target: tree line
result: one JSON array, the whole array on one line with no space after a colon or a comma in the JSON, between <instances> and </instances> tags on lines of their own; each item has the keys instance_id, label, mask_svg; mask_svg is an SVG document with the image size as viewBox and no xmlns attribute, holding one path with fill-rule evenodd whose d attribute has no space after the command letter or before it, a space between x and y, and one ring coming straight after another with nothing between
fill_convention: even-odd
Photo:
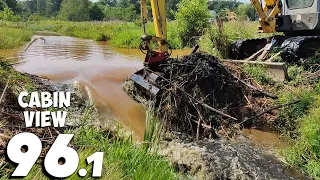
<instances>
[{"instance_id":1,"label":"tree line","mask_svg":"<svg viewBox=\"0 0 320 180\"><path fill-rule=\"evenodd\" d=\"M25 0L21 1L15 0L0 0L0 19L11 20L9 21L30 20L39 20L45 18L57 19L71 21L96 21L111 20L134 21L140 18L140 4L139 0L99 0L98 2L94 3L88 0ZM207 2L208 9L215 12L217 16L224 18L228 14L224 13L226 9L236 12L238 16L243 19L248 18L251 20L256 20L256 12L250 4L244 4L235 0L215 0ZM176 13L178 5L183 0L166 0L166 4L167 18L173 21L176 17ZM151 11L150 2L148 2L149 15L151 16Z\"/></svg>"}]
</instances>

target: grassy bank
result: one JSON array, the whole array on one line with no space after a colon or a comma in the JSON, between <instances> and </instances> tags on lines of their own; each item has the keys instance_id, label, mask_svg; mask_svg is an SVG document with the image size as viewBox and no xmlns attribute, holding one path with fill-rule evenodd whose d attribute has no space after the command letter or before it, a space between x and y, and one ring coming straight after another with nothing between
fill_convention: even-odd
<instances>
[{"instance_id":1,"label":"grassy bank","mask_svg":"<svg viewBox=\"0 0 320 180\"><path fill-rule=\"evenodd\" d=\"M315 179L318 180L320 179L320 95L318 95L316 101L312 105L307 115L299 119L298 127L297 132L299 135L295 142L290 149L287 150L286 154L286 158L290 165L298 167L304 172Z\"/></svg>"},{"instance_id":2,"label":"grassy bank","mask_svg":"<svg viewBox=\"0 0 320 180\"><path fill-rule=\"evenodd\" d=\"M285 149L281 150L281 153L287 161L289 165L300 170L309 176L317 180L320 180L320 118L320 83L319 79L320 75L319 71L314 71L309 67L293 65L289 67L288 72L291 79L290 81L280 82L273 81L271 77L260 67L252 66L247 65L243 68L245 72L261 85L265 89L275 94L280 98L272 102L274 106L286 104L299 100L300 101L289 106L285 106L276 111L277 116L271 124L281 133L281 138L289 144ZM314 60L315 57L311 58Z\"/></svg>"},{"instance_id":3,"label":"grassy bank","mask_svg":"<svg viewBox=\"0 0 320 180\"><path fill-rule=\"evenodd\" d=\"M60 33L64 35L75 37L88 39L92 39L98 41L108 41L111 46L122 48L138 48L141 41L141 36L143 33L143 26L139 23L115 21L107 22L71 22L63 21L43 20L45 21L33 22L35 21L21 22L2 22L1 25L8 28L11 27L23 29L27 29L32 32L39 31L51 31ZM177 33L177 26L175 22L168 22L168 39L171 47L177 49L182 48L182 44L180 39ZM154 34L154 29L152 23L147 23L147 30L148 34Z\"/></svg>"},{"instance_id":4,"label":"grassy bank","mask_svg":"<svg viewBox=\"0 0 320 180\"><path fill-rule=\"evenodd\" d=\"M32 31L23 29L21 28L14 28L4 27L0 27L0 49L12 49L19 46L23 45L25 42L30 40L32 35Z\"/></svg>"}]
</instances>

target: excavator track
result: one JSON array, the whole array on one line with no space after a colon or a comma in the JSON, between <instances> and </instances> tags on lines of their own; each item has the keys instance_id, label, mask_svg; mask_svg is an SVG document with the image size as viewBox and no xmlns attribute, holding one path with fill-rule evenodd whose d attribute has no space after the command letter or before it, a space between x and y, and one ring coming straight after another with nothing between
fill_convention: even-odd
<instances>
[{"instance_id":1,"label":"excavator track","mask_svg":"<svg viewBox=\"0 0 320 180\"><path fill-rule=\"evenodd\" d=\"M258 39L252 39L238 40L231 44L228 49L229 53L229 58L232 59L238 59L236 60L244 59L250 56L262 48L268 43L269 39L270 38L262 38Z\"/></svg>"},{"instance_id":2,"label":"excavator track","mask_svg":"<svg viewBox=\"0 0 320 180\"><path fill-rule=\"evenodd\" d=\"M281 47L282 51L280 55L285 62L292 63L296 63L300 62L300 59L305 59L313 55L314 55L314 53L320 49L320 36L295 36L297 37L292 37L288 38L282 43Z\"/></svg>"},{"instance_id":3,"label":"excavator track","mask_svg":"<svg viewBox=\"0 0 320 180\"><path fill-rule=\"evenodd\" d=\"M293 37L283 36L272 36L272 37L256 39L239 40L233 43L229 48L229 58L234 59L243 59L247 58L265 46L272 38L276 38L277 46L281 47L281 52L280 54L284 62L291 63L299 63L301 59L305 59L313 55L316 51L320 49L320 36L297 36Z\"/></svg>"},{"instance_id":4,"label":"excavator track","mask_svg":"<svg viewBox=\"0 0 320 180\"><path fill-rule=\"evenodd\" d=\"M238 60L247 58L249 57L253 54L258 51L262 48L274 38L276 39L277 43L277 45L281 45L287 37L285 36L275 35L277 36L273 36L265 38L250 39L240 40L236 41L230 45L228 50L229 52L229 58L234 59L238 59Z\"/></svg>"}]
</instances>

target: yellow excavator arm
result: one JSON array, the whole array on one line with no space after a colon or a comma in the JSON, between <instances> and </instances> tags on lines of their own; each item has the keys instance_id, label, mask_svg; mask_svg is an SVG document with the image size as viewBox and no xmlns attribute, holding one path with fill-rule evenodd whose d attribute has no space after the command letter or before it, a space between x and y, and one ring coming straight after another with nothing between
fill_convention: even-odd
<instances>
[{"instance_id":1,"label":"yellow excavator arm","mask_svg":"<svg viewBox=\"0 0 320 180\"><path fill-rule=\"evenodd\" d=\"M253 5L257 12L258 13L260 26L259 27L259 32L267 33L271 33L276 32L276 16L280 14L281 14L281 9L282 7L281 0L264 0L264 5L262 8L262 3L258 0L250 0L252 5Z\"/></svg>"},{"instance_id":2,"label":"yellow excavator arm","mask_svg":"<svg viewBox=\"0 0 320 180\"><path fill-rule=\"evenodd\" d=\"M144 34L142 37L143 42L140 47L144 50L153 51L151 45L152 42L157 42L158 46L159 52L166 53L168 52L167 33L166 11L165 8L165 0L150 0L151 4L152 13L154 26L155 30L155 36L153 36L147 35L146 30L146 24L148 19L147 12L147 5L146 0L140 0L141 8L141 17L144 28Z\"/></svg>"}]
</instances>

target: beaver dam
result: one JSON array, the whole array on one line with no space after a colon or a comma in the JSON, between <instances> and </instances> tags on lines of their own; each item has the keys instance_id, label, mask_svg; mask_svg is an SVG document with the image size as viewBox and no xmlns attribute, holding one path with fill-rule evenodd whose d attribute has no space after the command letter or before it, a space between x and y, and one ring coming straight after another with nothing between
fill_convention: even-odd
<instances>
[{"instance_id":1,"label":"beaver dam","mask_svg":"<svg viewBox=\"0 0 320 180\"><path fill-rule=\"evenodd\" d=\"M160 87L160 94L153 100L156 107L157 114L167 129L198 136L216 136L215 132L229 132L228 130L236 128L256 126L261 126L268 121L264 117L276 116L271 110L282 107L271 107L270 103L266 103L264 107L260 105L261 101L269 102L269 99L275 99L278 97L257 87L249 81L249 78L245 77L240 70L236 71L231 67L226 66L213 56L206 54L197 53L185 56L180 59L169 59L168 63L161 65L163 69L158 72L160 78L156 81L157 87ZM144 96L137 83L136 88L127 90L135 99L139 99L134 96ZM298 103L296 101L291 103ZM290 103L283 106L292 104Z\"/></svg>"}]
</instances>

